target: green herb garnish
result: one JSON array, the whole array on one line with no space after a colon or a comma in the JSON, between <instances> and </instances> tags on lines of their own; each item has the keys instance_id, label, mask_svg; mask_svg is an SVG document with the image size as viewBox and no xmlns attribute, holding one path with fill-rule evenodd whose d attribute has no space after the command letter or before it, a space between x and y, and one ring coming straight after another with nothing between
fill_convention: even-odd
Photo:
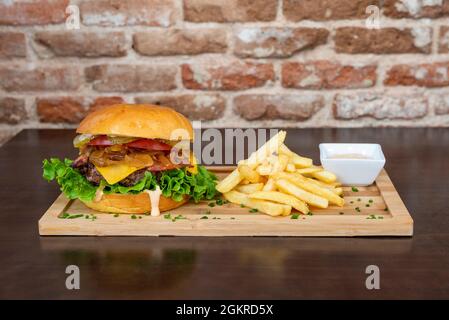
<instances>
[{"instance_id":1,"label":"green herb garnish","mask_svg":"<svg viewBox=\"0 0 449 320\"><path fill-rule=\"evenodd\" d=\"M199 219L208 219L208 216L203 216Z\"/></svg>"},{"instance_id":2,"label":"green herb garnish","mask_svg":"<svg viewBox=\"0 0 449 320\"><path fill-rule=\"evenodd\" d=\"M81 214L71 215L67 213L63 213L58 217L61 219L73 219L80 218L84 216L84 214Z\"/></svg>"},{"instance_id":3,"label":"green herb garnish","mask_svg":"<svg viewBox=\"0 0 449 320\"><path fill-rule=\"evenodd\" d=\"M258 209L254 208L253 208L249 210L250 213L254 213L258 212Z\"/></svg>"},{"instance_id":4,"label":"green herb garnish","mask_svg":"<svg viewBox=\"0 0 449 320\"><path fill-rule=\"evenodd\" d=\"M299 218L299 214L297 213L295 213L291 215L291 219L298 219Z\"/></svg>"},{"instance_id":5,"label":"green herb garnish","mask_svg":"<svg viewBox=\"0 0 449 320\"><path fill-rule=\"evenodd\" d=\"M167 170L157 174L146 171L144 177L131 187L125 187L118 183L112 185L103 180L100 182L100 186L103 190L105 194L137 194L145 190L153 190L159 185L163 195L176 201L180 201L184 199L187 194L195 203L203 199L211 200L215 198L217 194L215 187L217 177L202 166L198 166L198 174L191 174L186 168ZM70 199L80 199L84 201L93 201L96 192L99 187L92 184L77 170L71 167L73 161L69 159L60 160L56 158L52 158L43 160L43 177L48 181L56 180L64 194Z\"/></svg>"},{"instance_id":6,"label":"green herb garnish","mask_svg":"<svg viewBox=\"0 0 449 320\"><path fill-rule=\"evenodd\" d=\"M352 188L351 188L353 192L358 192L359 191L358 188L353 186Z\"/></svg>"},{"instance_id":7,"label":"green herb garnish","mask_svg":"<svg viewBox=\"0 0 449 320\"><path fill-rule=\"evenodd\" d=\"M116 217L119 217L119 214L117 213L112 216Z\"/></svg>"},{"instance_id":8,"label":"green herb garnish","mask_svg":"<svg viewBox=\"0 0 449 320\"><path fill-rule=\"evenodd\" d=\"M133 214L131 217L131 219L137 219L137 216Z\"/></svg>"}]
</instances>

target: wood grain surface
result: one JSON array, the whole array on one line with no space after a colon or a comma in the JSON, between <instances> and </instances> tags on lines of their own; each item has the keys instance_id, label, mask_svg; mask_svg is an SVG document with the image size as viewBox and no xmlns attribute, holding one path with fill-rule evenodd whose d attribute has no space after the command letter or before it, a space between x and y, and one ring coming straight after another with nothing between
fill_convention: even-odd
<instances>
[{"instance_id":1,"label":"wood grain surface","mask_svg":"<svg viewBox=\"0 0 449 320\"><path fill-rule=\"evenodd\" d=\"M176 209L163 213L158 217L125 214L117 215L97 212L88 208L78 200L69 200L64 195L60 195L39 221L39 235L106 236L233 236L408 236L413 234L413 221L384 169L372 186L360 187L354 192L351 187L344 187L345 207L332 205L325 209L311 207L312 215L300 215L296 220L289 217L273 217L260 213L251 213L249 209L230 203L216 206L216 201L202 201L196 204L191 202ZM210 169L221 181L234 167L227 167L211 167ZM77 218L64 220L64 214ZM183 219L173 219L180 215Z\"/></svg>"},{"instance_id":2,"label":"wood grain surface","mask_svg":"<svg viewBox=\"0 0 449 320\"><path fill-rule=\"evenodd\" d=\"M319 160L318 143L323 142L368 142L381 144L387 160L385 168L414 221L414 237L370 237L334 238L262 237L81 237L70 236L40 237L37 222L61 192L56 185L41 179L42 160L51 156L75 158L76 154L71 141L75 135L73 130L25 130L0 148L0 201L2 210L0 216L0 298L75 299L310 299L319 298L348 299L428 299L449 298L449 164L447 147L449 143L449 129L387 128L365 128L361 129L289 129L286 144L296 152ZM81 274L81 290L69 290L65 289L66 267L73 264L79 266ZM380 290L366 290L366 267L370 265L377 265L380 270Z\"/></svg>"}]
</instances>

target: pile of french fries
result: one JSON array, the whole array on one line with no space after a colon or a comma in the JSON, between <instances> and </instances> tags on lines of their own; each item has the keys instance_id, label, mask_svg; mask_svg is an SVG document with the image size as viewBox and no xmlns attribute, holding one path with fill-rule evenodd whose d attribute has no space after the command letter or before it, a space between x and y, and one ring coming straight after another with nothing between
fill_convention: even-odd
<instances>
[{"instance_id":1,"label":"pile of french fries","mask_svg":"<svg viewBox=\"0 0 449 320\"><path fill-rule=\"evenodd\" d=\"M230 202L254 209L272 216L288 216L295 210L303 214L311 212L309 206L320 208L326 208L331 204L339 206L344 206L343 191L334 174L314 165L312 159L300 156L287 148L284 143L286 132L281 131L248 157L250 158L238 162L238 167L225 178L217 184L216 189Z\"/></svg>"}]
</instances>

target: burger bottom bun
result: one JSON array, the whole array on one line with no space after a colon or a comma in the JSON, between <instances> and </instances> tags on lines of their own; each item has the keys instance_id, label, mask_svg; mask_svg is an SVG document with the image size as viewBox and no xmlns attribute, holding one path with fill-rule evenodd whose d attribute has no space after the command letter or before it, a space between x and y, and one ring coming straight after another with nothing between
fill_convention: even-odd
<instances>
[{"instance_id":1,"label":"burger bottom bun","mask_svg":"<svg viewBox=\"0 0 449 320\"><path fill-rule=\"evenodd\" d=\"M151 213L151 205L149 195L144 192L137 194L104 194L100 201L92 201L88 202L82 201L86 206L94 210L102 212L112 213L135 214ZM159 208L161 212L170 210L179 207L188 201L189 197L185 195L184 199L178 202L170 198L165 197L161 195L159 202Z\"/></svg>"}]
</instances>

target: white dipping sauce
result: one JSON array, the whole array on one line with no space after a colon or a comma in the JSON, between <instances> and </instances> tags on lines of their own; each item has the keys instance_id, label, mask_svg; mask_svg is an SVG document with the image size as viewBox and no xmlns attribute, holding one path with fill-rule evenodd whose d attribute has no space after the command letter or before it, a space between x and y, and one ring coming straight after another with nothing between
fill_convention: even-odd
<instances>
[{"instance_id":1,"label":"white dipping sauce","mask_svg":"<svg viewBox=\"0 0 449 320\"><path fill-rule=\"evenodd\" d=\"M162 192L161 191L159 187L160 186L156 186L156 189L152 191L148 190L145 190L145 192L149 195L151 208L151 216L158 216L160 215L159 204L160 197Z\"/></svg>"},{"instance_id":2,"label":"white dipping sauce","mask_svg":"<svg viewBox=\"0 0 449 320\"><path fill-rule=\"evenodd\" d=\"M94 201L95 202L100 202L103 197L103 189L104 188L100 187L96 190Z\"/></svg>"}]
</instances>

